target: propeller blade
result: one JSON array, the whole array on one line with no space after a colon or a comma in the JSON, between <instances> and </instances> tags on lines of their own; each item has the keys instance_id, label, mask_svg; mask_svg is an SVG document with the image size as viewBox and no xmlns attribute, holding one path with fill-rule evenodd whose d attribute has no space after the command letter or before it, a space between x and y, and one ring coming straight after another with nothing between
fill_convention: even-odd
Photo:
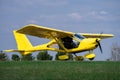
<instances>
[{"instance_id":1,"label":"propeller blade","mask_svg":"<svg viewBox=\"0 0 120 80\"><path fill-rule=\"evenodd\" d=\"M103 53L101 45L98 39L96 39L96 41L98 44L99 48L102 54L102 51Z\"/></svg>"}]
</instances>

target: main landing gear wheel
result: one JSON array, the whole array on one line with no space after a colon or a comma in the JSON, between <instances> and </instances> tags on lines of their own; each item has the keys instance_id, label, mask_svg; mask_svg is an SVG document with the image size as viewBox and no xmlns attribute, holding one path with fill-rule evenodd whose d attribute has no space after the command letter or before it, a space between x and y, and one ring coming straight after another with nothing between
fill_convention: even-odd
<instances>
[{"instance_id":1,"label":"main landing gear wheel","mask_svg":"<svg viewBox=\"0 0 120 80\"><path fill-rule=\"evenodd\" d=\"M84 57L82 56L77 56L74 52L75 58L74 57L75 61L83 61L84 59Z\"/></svg>"}]
</instances>

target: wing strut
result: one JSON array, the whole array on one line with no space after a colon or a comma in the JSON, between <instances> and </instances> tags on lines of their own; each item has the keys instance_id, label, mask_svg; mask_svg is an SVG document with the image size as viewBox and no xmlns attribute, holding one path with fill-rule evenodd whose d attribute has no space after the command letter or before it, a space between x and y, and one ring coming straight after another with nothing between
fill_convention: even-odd
<instances>
[{"instance_id":1,"label":"wing strut","mask_svg":"<svg viewBox=\"0 0 120 80\"><path fill-rule=\"evenodd\" d=\"M59 39L55 37L50 33L49 34L54 38L52 39L56 39L55 40L58 44L59 45L60 45L61 49L62 47L67 54L67 49L65 48L63 44L60 40L61 39Z\"/></svg>"}]
</instances>

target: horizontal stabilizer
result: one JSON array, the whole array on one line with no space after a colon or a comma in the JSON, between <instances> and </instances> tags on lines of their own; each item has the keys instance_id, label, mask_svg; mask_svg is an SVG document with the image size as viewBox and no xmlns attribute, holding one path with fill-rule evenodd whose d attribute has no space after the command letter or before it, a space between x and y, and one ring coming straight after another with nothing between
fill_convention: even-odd
<instances>
[{"instance_id":1,"label":"horizontal stabilizer","mask_svg":"<svg viewBox=\"0 0 120 80\"><path fill-rule=\"evenodd\" d=\"M23 52L23 50L19 50L12 49L8 50L4 50L4 52Z\"/></svg>"},{"instance_id":2,"label":"horizontal stabilizer","mask_svg":"<svg viewBox=\"0 0 120 80\"><path fill-rule=\"evenodd\" d=\"M26 55L32 53L34 51L30 51L20 50L11 49L9 50L5 50L2 52L18 52L22 54L22 55Z\"/></svg>"}]
</instances>

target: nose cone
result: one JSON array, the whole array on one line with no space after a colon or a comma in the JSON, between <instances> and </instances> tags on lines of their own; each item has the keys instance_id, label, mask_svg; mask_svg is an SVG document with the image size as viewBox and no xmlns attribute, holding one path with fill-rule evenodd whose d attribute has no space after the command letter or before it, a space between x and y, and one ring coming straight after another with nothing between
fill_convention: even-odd
<instances>
[{"instance_id":1,"label":"nose cone","mask_svg":"<svg viewBox=\"0 0 120 80\"><path fill-rule=\"evenodd\" d=\"M98 38L97 37L96 42L100 42L101 40L102 39Z\"/></svg>"}]
</instances>

